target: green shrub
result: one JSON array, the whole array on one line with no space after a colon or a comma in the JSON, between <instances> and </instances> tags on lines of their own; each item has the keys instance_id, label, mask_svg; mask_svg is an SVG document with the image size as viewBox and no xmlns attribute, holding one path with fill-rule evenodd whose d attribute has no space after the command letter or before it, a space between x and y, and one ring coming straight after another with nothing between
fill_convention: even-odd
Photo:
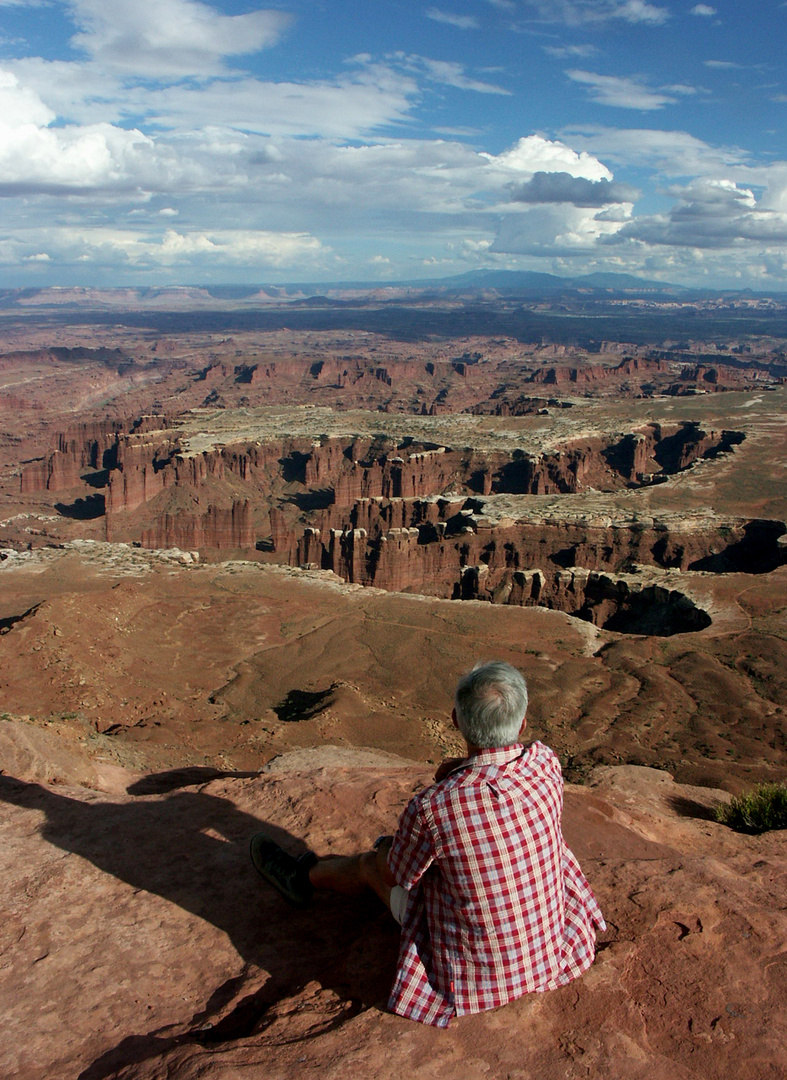
<instances>
[{"instance_id":1,"label":"green shrub","mask_svg":"<svg viewBox=\"0 0 787 1080\"><path fill-rule=\"evenodd\" d=\"M760 784L750 792L732 799L730 803L717 807L716 816L717 821L739 831L753 834L787 828L787 784L770 782Z\"/></svg>"}]
</instances>

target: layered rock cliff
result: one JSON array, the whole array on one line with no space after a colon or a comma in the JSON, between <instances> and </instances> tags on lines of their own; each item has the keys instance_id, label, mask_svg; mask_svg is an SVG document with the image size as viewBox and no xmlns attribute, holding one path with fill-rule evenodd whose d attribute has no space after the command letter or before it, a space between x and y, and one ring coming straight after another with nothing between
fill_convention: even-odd
<instances>
[{"instance_id":1,"label":"layered rock cliff","mask_svg":"<svg viewBox=\"0 0 787 1080\"><path fill-rule=\"evenodd\" d=\"M127 432L138 433L154 430L166 425L164 418L155 416L144 416L131 420L104 420L84 422L74 425L58 435L56 447L44 458L28 463L21 471L21 493L34 493L40 491L64 492L76 487L84 477L85 473L116 469L118 465L117 453L121 435Z\"/></svg>"},{"instance_id":2,"label":"layered rock cliff","mask_svg":"<svg viewBox=\"0 0 787 1080\"><path fill-rule=\"evenodd\" d=\"M154 415L128 423L84 424L65 433L45 462L28 466L22 476L22 488L60 490L84 477L104 488L107 539L136 541L147 547L257 552L258 559L328 569L350 582L396 591L415 591L438 596L560 608L603 626L640 626L646 606L658 607L660 633L706 626L707 618L672 585L624 577L636 565L671 570L766 571L786 561L778 540L787 530L783 523L676 515L609 514L597 509L574 515L531 511L528 496L574 495L590 490L612 492L655 484L702 461L727 452L744 440L741 432L709 429L696 422L667 425L654 423L611 437L591 434L548 450L458 448L386 435L295 437L215 444L196 452L179 428Z\"/></svg>"}]
</instances>

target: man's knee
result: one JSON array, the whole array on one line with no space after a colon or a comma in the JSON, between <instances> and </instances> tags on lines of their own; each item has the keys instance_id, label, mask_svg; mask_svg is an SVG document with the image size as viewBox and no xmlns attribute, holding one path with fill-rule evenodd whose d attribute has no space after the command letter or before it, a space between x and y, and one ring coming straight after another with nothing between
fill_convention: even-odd
<instances>
[{"instance_id":1,"label":"man's knee","mask_svg":"<svg viewBox=\"0 0 787 1080\"><path fill-rule=\"evenodd\" d=\"M359 864L360 874L364 882L371 887L378 874L377 856L377 852L373 851L366 851L361 854L359 858Z\"/></svg>"},{"instance_id":2,"label":"man's knee","mask_svg":"<svg viewBox=\"0 0 787 1080\"><path fill-rule=\"evenodd\" d=\"M388 861L388 857L392 844L393 838L386 838L375 851L377 872L386 887L390 888L397 884L396 879L390 869Z\"/></svg>"},{"instance_id":3,"label":"man's knee","mask_svg":"<svg viewBox=\"0 0 787 1080\"><path fill-rule=\"evenodd\" d=\"M379 849L375 851L366 851L360 857L360 874L367 886L376 893L388 905L392 886L396 883L387 863L387 854Z\"/></svg>"}]
</instances>

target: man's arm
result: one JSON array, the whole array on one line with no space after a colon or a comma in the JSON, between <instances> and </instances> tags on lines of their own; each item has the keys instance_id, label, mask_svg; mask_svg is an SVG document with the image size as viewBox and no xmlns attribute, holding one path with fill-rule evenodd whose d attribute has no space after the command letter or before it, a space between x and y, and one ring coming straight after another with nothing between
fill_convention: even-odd
<instances>
[{"instance_id":1,"label":"man's arm","mask_svg":"<svg viewBox=\"0 0 787 1080\"><path fill-rule=\"evenodd\" d=\"M434 860L435 854L433 840L420 812L419 797L415 796L405 809L401 817L389 851L387 862L397 884L408 890L415 886Z\"/></svg>"}]
</instances>

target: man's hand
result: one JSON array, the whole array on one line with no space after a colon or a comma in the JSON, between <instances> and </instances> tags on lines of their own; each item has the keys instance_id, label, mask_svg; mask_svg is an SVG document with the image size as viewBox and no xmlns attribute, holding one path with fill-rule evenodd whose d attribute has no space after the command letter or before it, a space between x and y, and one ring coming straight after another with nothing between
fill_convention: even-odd
<instances>
[{"instance_id":1,"label":"man's hand","mask_svg":"<svg viewBox=\"0 0 787 1080\"><path fill-rule=\"evenodd\" d=\"M435 781L439 782L447 776L451 771L464 763L467 758L459 757L444 759L438 767L434 775Z\"/></svg>"}]
</instances>

